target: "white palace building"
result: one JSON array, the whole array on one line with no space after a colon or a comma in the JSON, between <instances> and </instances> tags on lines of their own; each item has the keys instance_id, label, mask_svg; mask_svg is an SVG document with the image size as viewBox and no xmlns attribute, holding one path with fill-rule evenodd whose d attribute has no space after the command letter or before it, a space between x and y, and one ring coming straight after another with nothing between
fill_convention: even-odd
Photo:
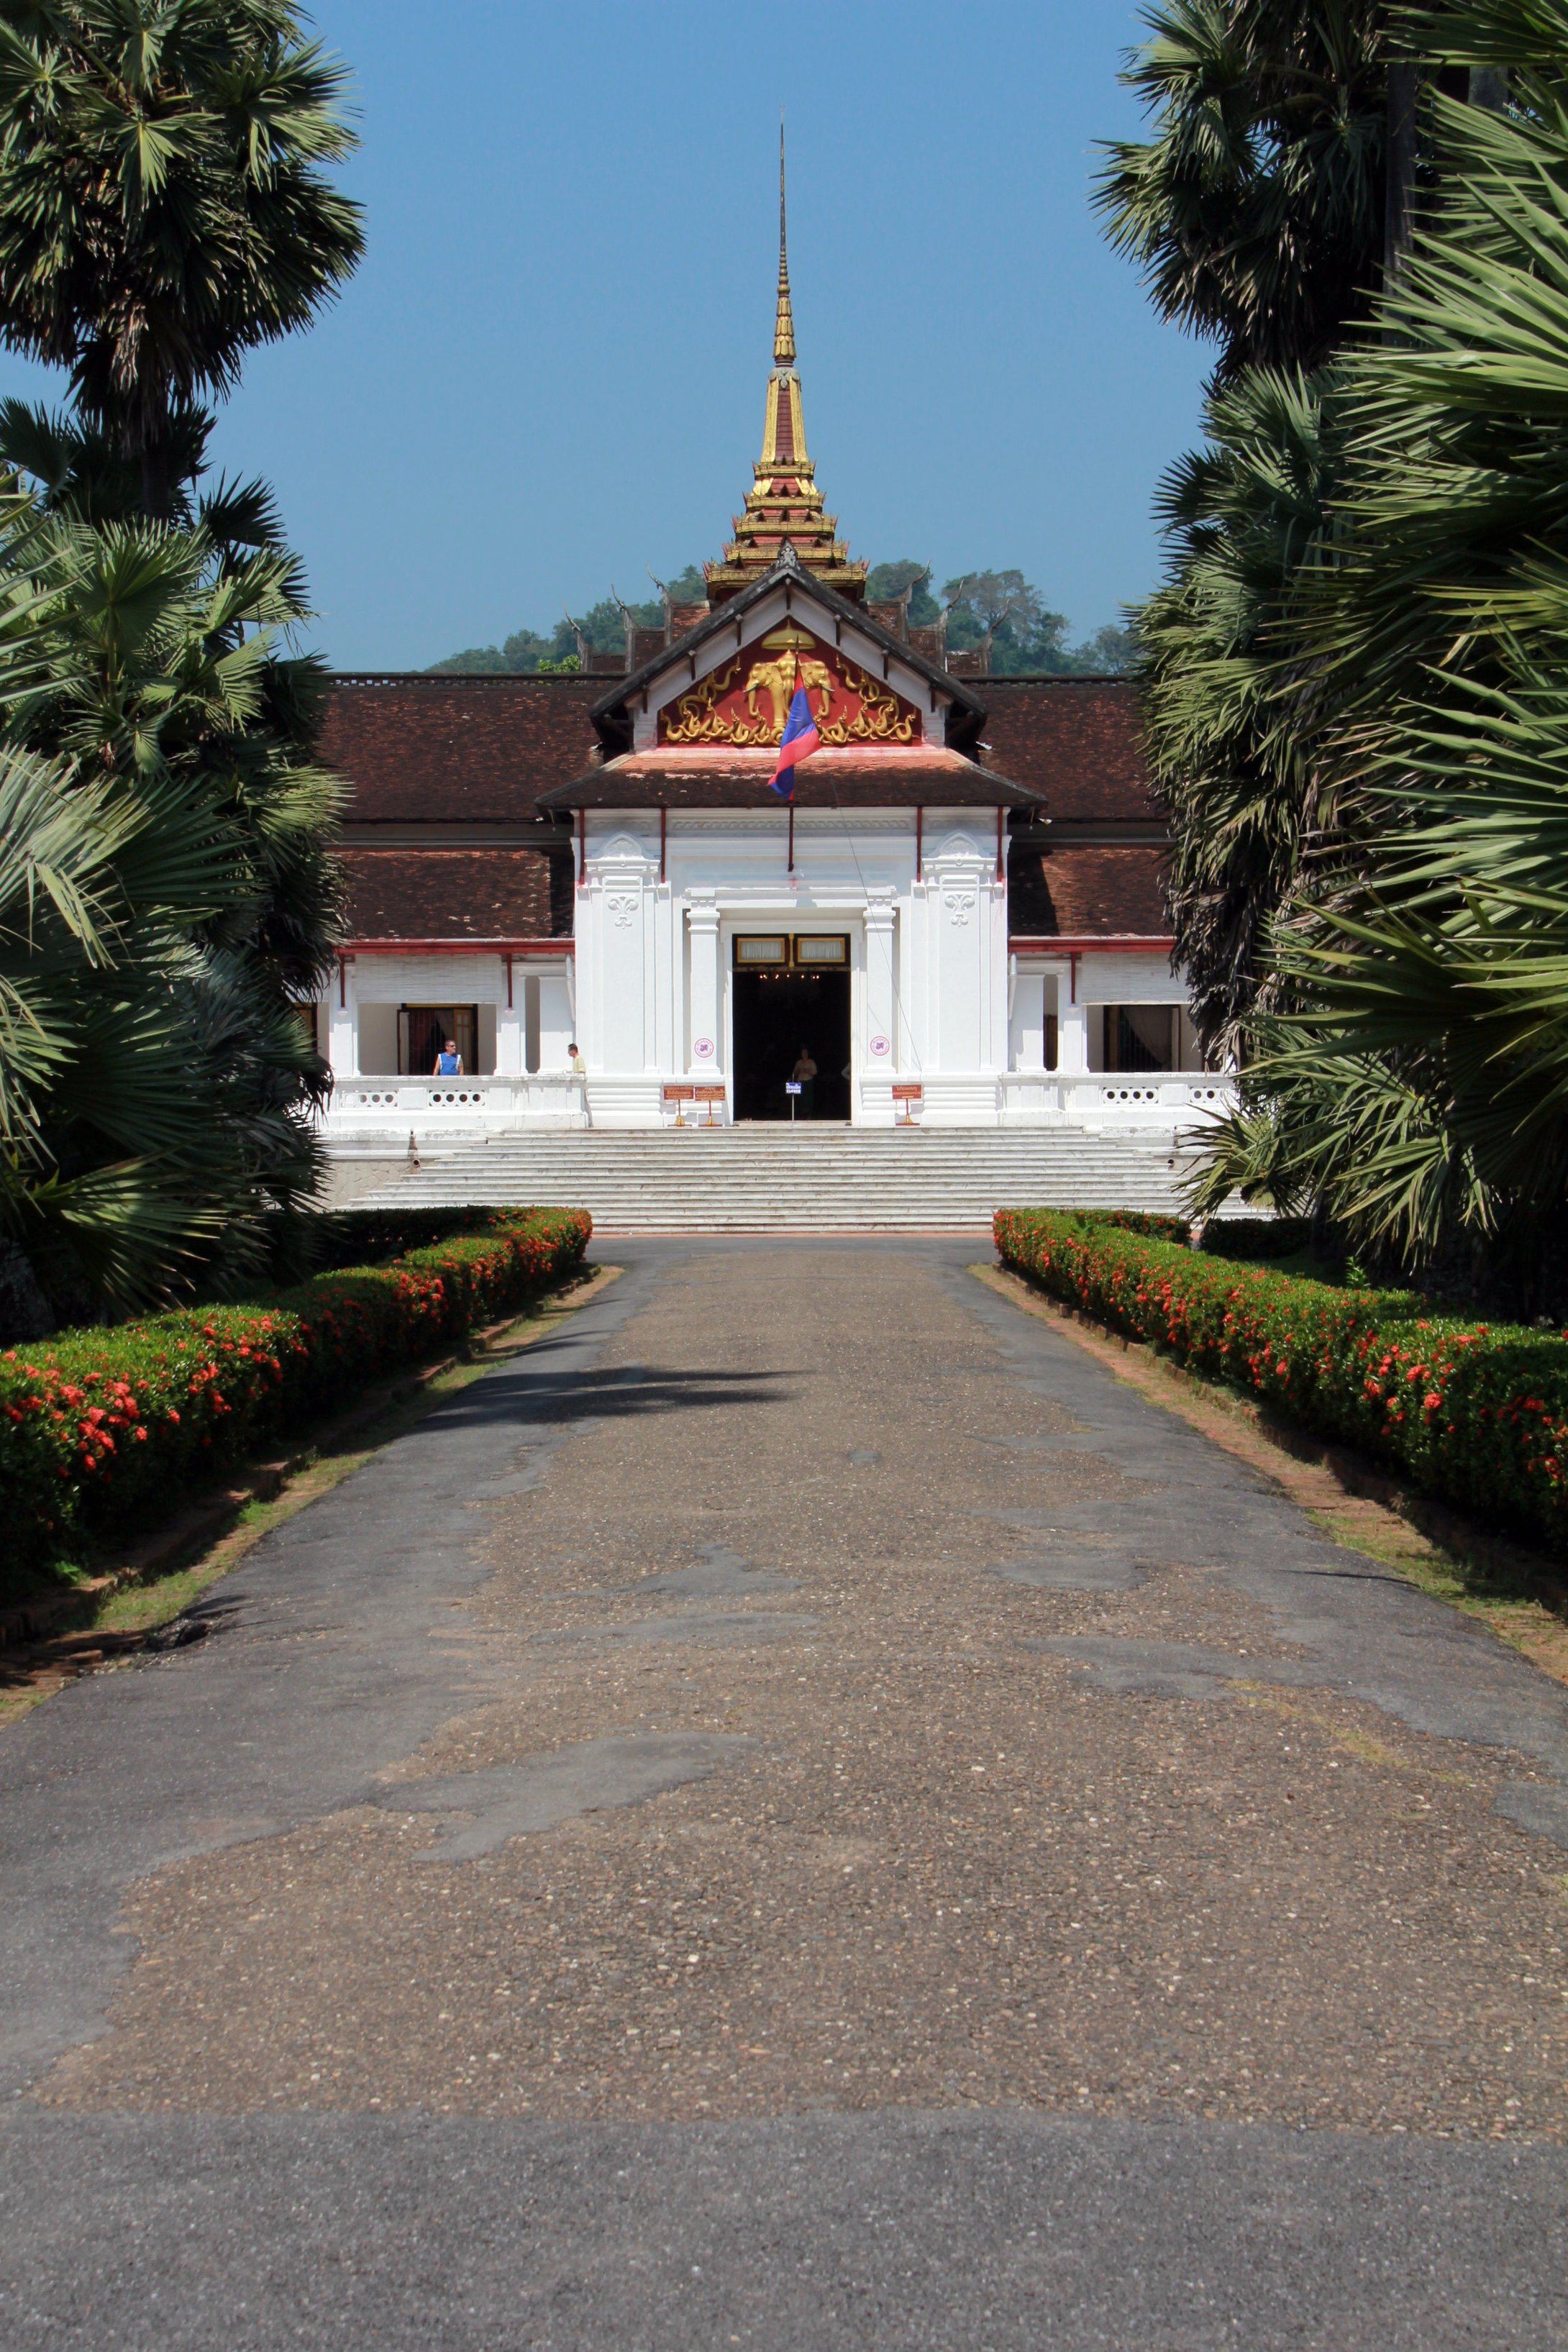
<instances>
[{"instance_id":1,"label":"white palace building","mask_svg":"<svg viewBox=\"0 0 1568 2352\"><path fill-rule=\"evenodd\" d=\"M948 654L942 625L911 627L907 603L876 605L825 509L806 446L783 249L773 357L755 480L700 606L668 606L662 628L627 627L624 656L584 647L576 675L344 676L335 680L323 751L353 793L343 837L353 912L317 1032L334 1080L324 1131L336 1154L383 1154L584 1127L599 1130L803 1119L863 1128L1183 1129L1225 1104L1227 1082L1201 1067L1159 889L1164 832L1147 789L1134 688L1118 680L987 677L984 653ZM767 789L796 674L810 700L822 748L800 767L793 806ZM447 1037L458 1041L461 1075L437 1076L435 1057ZM802 1094L790 1094L803 1052L817 1072Z\"/></svg>"}]
</instances>

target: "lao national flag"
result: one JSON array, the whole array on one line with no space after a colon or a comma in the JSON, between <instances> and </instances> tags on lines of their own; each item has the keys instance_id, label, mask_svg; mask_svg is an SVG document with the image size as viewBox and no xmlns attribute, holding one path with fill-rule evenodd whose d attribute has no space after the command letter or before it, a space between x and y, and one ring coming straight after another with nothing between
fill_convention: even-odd
<instances>
[{"instance_id":1,"label":"lao national flag","mask_svg":"<svg viewBox=\"0 0 1568 2352\"><path fill-rule=\"evenodd\" d=\"M793 800L795 765L819 750L819 736L797 664L795 688L782 737L777 766L770 782L771 789L782 798Z\"/></svg>"}]
</instances>

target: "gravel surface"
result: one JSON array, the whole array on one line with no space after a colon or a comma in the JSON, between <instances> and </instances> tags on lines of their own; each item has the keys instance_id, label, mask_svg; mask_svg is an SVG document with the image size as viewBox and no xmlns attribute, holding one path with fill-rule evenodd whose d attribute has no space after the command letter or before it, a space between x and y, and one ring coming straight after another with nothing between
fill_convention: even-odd
<instances>
[{"instance_id":1,"label":"gravel surface","mask_svg":"<svg viewBox=\"0 0 1568 2352\"><path fill-rule=\"evenodd\" d=\"M300 2237L296 2173L395 2179L427 2218L458 2147L481 2206L521 2167L552 2249L520 2240L510 2319L465 2334L458 2289L440 2327L368 2220L352 2227L391 2340L437 2344L889 2343L1222 2344L1528 2344L1568 2341L1560 2238L1568 2168L1568 1690L1362 1556L1338 1550L1265 1479L973 1278L952 1245L621 1245L631 1270L558 1340L486 1380L258 1549L209 1602L224 1629L196 1650L80 1684L0 1739L0 1797L37 1927L0 1926L0 1979L13 1990L12 2220L0 2204L2 2317L43 2294L31 2342L142 2342L65 2310L44 2184L97 2183L83 2275L132 2261L106 2218L127 2197L160 2243L184 2192L138 2189L151 2146L183 2180L252 2168L259 2213L237 2261L259 2343L356 2341L295 2324L267 2267ZM734 2167L711 2304L663 2301L660 2247L689 2246L715 2177ZM595 2233L641 2231L650 2269L595 2273L564 2314L540 2281ZM1243 2249L1275 2197L1332 2248L1303 2302L1289 2228ZM866 2279L869 2303L801 2277L814 2192L832 2262ZM1124 2232L1114 2287L1078 2276L1089 2229ZM837 2240L837 2195L852 2179L888 2221ZM775 2281L764 2310L743 2312L747 2221ZM205 2344L194 2284L162 2308L171 2342ZM117 1774L117 1839L91 1820L95 1772ZM951 2203L954 2263L917 2240ZM1017 2220L1016 2244L973 2186L977 2166ZM575 2147L583 2202L570 2217L558 2168Z\"/></svg>"}]
</instances>

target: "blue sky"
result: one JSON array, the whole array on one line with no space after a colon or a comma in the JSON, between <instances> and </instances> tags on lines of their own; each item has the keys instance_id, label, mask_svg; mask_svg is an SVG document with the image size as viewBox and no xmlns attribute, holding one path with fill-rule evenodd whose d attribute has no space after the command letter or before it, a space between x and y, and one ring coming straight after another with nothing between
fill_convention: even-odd
<instances>
[{"instance_id":1,"label":"blue sky","mask_svg":"<svg viewBox=\"0 0 1568 2352\"><path fill-rule=\"evenodd\" d=\"M1149 498L1162 468L1194 438L1205 352L1153 319L1132 271L1106 247L1088 205L1096 140L1134 129L1139 115L1115 74L1138 17L1121 0L315 0L318 30L353 68L363 145L347 181L367 207L368 258L342 300L307 335L255 357L219 430L223 463L270 478L310 572L321 644L337 667L413 667L586 605L614 583L626 599L650 593L646 577L717 554L759 447L776 264L776 132L781 101L789 115L791 267L808 436L825 492L855 555L931 561L939 581L963 569L1019 564L1082 634L1150 587L1159 569ZM43 373L5 357L6 389L48 389Z\"/></svg>"}]
</instances>

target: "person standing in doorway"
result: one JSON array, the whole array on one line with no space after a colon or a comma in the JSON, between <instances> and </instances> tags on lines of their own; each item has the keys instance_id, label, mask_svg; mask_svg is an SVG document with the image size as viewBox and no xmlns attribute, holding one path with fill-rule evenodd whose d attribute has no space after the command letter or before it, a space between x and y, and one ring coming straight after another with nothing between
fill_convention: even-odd
<instances>
[{"instance_id":1,"label":"person standing in doorway","mask_svg":"<svg viewBox=\"0 0 1568 2352\"><path fill-rule=\"evenodd\" d=\"M801 1084L800 1116L808 1118L814 1116L815 1081L818 1072L818 1066L812 1055L808 1045L804 1045L792 1072L792 1078Z\"/></svg>"},{"instance_id":2,"label":"person standing in doorway","mask_svg":"<svg viewBox=\"0 0 1568 2352\"><path fill-rule=\"evenodd\" d=\"M455 1039L447 1038L437 1059L435 1075L445 1077L456 1077L463 1075L463 1063Z\"/></svg>"}]
</instances>

